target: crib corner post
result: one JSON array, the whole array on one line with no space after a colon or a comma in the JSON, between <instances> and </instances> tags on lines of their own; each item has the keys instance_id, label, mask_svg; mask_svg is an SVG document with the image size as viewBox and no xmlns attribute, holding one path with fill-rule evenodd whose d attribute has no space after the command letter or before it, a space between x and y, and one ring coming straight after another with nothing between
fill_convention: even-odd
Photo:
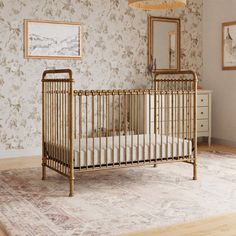
<instances>
[{"instance_id":1,"label":"crib corner post","mask_svg":"<svg viewBox=\"0 0 236 236\"><path fill-rule=\"evenodd\" d=\"M196 158L194 159L193 168L193 180L197 180L197 165Z\"/></svg>"},{"instance_id":2,"label":"crib corner post","mask_svg":"<svg viewBox=\"0 0 236 236\"><path fill-rule=\"evenodd\" d=\"M42 180L45 180L46 178L46 165L44 164L42 164Z\"/></svg>"},{"instance_id":3,"label":"crib corner post","mask_svg":"<svg viewBox=\"0 0 236 236\"><path fill-rule=\"evenodd\" d=\"M41 141L43 142L42 147L42 180L45 180L46 178L46 158L44 144L44 139Z\"/></svg>"},{"instance_id":4,"label":"crib corner post","mask_svg":"<svg viewBox=\"0 0 236 236\"><path fill-rule=\"evenodd\" d=\"M69 175L69 184L70 186L69 197L73 197L74 195L74 186L75 178L74 171L75 173L74 166L74 150L73 152L74 146L73 144L74 140L74 130L75 128L73 124L74 124L74 119L75 119L74 115L76 115L74 112L73 107L74 109L74 100L73 96L74 96L73 84L74 82L72 77L72 73L69 73L70 78L69 87L69 96L68 103L69 109L69 144L70 142L69 149L69 166L70 170Z\"/></svg>"},{"instance_id":5,"label":"crib corner post","mask_svg":"<svg viewBox=\"0 0 236 236\"><path fill-rule=\"evenodd\" d=\"M193 71L194 81L194 151L193 156L194 160L193 165L193 180L197 180L197 88L198 78L196 73L194 72Z\"/></svg>"},{"instance_id":6,"label":"crib corner post","mask_svg":"<svg viewBox=\"0 0 236 236\"><path fill-rule=\"evenodd\" d=\"M45 180L46 178L46 163L45 148L44 144L45 140L43 139L45 139L44 134L45 136L45 89L44 78L45 74L43 74L42 79L42 180Z\"/></svg>"},{"instance_id":7,"label":"crib corner post","mask_svg":"<svg viewBox=\"0 0 236 236\"><path fill-rule=\"evenodd\" d=\"M70 183L69 197L73 197L74 195L74 186L75 178L74 177L70 177L69 181Z\"/></svg>"},{"instance_id":8,"label":"crib corner post","mask_svg":"<svg viewBox=\"0 0 236 236\"><path fill-rule=\"evenodd\" d=\"M42 165L42 180L46 180L46 166L44 165Z\"/></svg>"}]
</instances>

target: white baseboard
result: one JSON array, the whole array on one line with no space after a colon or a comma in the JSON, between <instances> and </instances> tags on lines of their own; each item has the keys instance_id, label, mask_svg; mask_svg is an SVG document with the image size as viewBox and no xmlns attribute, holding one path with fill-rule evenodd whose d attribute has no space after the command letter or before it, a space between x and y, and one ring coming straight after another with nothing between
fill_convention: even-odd
<instances>
[{"instance_id":1,"label":"white baseboard","mask_svg":"<svg viewBox=\"0 0 236 236\"><path fill-rule=\"evenodd\" d=\"M30 157L36 156L40 156L42 152L41 148L34 148L32 149L24 149L8 150L0 150L0 159L12 158L27 157L32 156Z\"/></svg>"}]
</instances>

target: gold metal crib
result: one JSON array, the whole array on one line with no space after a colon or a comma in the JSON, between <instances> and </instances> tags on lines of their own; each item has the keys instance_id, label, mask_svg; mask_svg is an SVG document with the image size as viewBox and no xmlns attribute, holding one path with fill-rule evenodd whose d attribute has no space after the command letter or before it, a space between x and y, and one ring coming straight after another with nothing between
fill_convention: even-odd
<instances>
[{"instance_id":1,"label":"gold metal crib","mask_svg":"<svg viewBox=\"0 0 236 236\"><path fill-rule=\"evenodd\" d=\"M197 159L196 114L197 76L193 71L161 72L155 74L155 89L127 90L73 90L73 81L71 69L62 70L45 70L42 77L42 179L46 179L46 167L51 169L69 178L70 187L69 196L74 196L75 169L82 172L135 166L154 165L170 162L185 162L193 165L193 179L197 179ZM182 79L169 78L172 74L176 75L188 74L192 75L192 79L180 78ZM160 79L160 75L169 77Z\"/></svg>"}]
</instances>

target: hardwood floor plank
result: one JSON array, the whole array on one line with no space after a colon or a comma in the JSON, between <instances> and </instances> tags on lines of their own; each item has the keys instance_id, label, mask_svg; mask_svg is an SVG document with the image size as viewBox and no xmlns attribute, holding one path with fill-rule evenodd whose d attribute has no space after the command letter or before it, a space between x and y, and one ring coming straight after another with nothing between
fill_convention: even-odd
<instances>
[{"instance_id":1,"label":"hardwood floor plank","mask_svg":"<svg viewBox=\"0 0 236 236\"><path fill-rule=\"evenodd\" d=\"M41 165L41 157L39 156L35 157L26 157L12 158L0 159L0 170L18 169L19 168L27 168L40 167Z\"/></svg>"},{"instance_id":2,"label":"hardwood floor plank","mask_svg":"<svg viewBox=\"0 0 236 236\"><path fill-rule=\"evenodd\" d=\"M235 236L236 234L236 214L231 214L233 215L227 215L201 220L196 221L188 223L170 226L163 228L156 229L133 233L124 235L125 236Z\"/></svg>"}]
</instances>

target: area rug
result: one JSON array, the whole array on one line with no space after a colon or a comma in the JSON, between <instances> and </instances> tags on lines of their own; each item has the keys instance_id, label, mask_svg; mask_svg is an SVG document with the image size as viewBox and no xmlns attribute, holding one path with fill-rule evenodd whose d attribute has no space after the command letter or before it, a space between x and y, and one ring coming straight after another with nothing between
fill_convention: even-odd
<instances>
[{"instance_id":1,"label":"area rug","mask_svg":"<svg viewBox=\"0 0 236 236\"><path fill-rule=\"evenodd\" d=\"M64 236L91 235L119 235L125 233L190 221L213 216L236 212L236 155L203 152L199 154L198 162L198 181L192 181L192 166L184 163L172 163L160 165L156 168L150 167L133 168L80 174L76 173L75 195L72 199L68 197L68 180L49 170L47 181L41 181L41 168L9 170L0 172L0 222L6 229L10 235L25 236L43 236L60 235Z\"/></svg>"}]
</instances>

